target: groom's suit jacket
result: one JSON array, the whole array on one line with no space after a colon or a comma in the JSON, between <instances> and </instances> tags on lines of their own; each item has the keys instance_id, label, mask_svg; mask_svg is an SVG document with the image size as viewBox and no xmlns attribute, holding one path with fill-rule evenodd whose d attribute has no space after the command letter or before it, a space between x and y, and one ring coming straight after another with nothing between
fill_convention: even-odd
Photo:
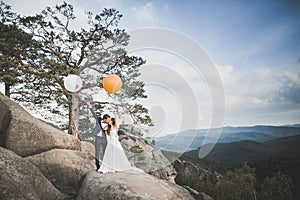
<instances>
[{"instance_id":1,"label":"groom's suit jacket","mask_svg":"<svg viewBox=\"0 0 300 200\"><path fill-rule=\"evenodd\" d=\"M93 130L93 135L106 138L106 134L105 131L104 131L102 126L104 126L100 123L104 120L101 117L97 116L97 115L94 110L92 106L90 109L94 118L96 119L96 124ZM101 134L98 134L99 133Z\"/></svg>"}]
</instances>

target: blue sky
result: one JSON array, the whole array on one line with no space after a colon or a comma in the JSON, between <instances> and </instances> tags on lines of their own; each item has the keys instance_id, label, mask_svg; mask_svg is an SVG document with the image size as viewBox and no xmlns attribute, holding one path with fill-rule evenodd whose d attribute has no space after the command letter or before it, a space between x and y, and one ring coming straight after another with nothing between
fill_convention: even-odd
<instances>
[{"instance_id":1,"label":"blue sky","mask_svg":"<svg viewBox=\"0 0 300 200\"><path fill-rule=\"evenodd\" d=\"M289 1L189 1L189 3L181 1L173 1L171 2L161 1L169 4L168 9L164 14L165 18L162 25L179 31L189 35L203 46L213 58L216 63L234 65L237 69L241 69L251 67L261 67L266 65L270 67L281 68L285 65L296 63L299 56L300 42L298 38L300 34L300 14L296 14L296 9L292 4L286 3ZM154 5L158 2L153 2Z\"/></svg>"},{"instance_id":2,"label":"blue sky","mask_svg":"<svg viewBox=\"0 0 300 200\"><path fill-rule=\"evenodd\" d=\"M101 11L103 7L116 7L124 16L119 26L128 30L147 27L158 27L173 30L186 36L203 47L215 64L224 85L226 99L225 106L226 114L223 125L241 125L270 124L274 125L300 123L300 15L299 11L300 5L299 1L269 1L265 0L245 1L232 0L228 1L209 1L193 0L189 1L171 0L136 1L132 0L73 0L68 2L72 4L79 16L83 16L83 11L88 10L96 13ZM47 5L54 5L62 1L38 1L31 0L23 1L5 0L5 2L13 6L13 10L25 14L35 14ZM209 97L206 104L199 105L201 112L199 127L194 127L189 124L184 124L183 129L209 127L212 109L204 109L211 106ZM164 116L171 111L162 106L163 111L157 109L157 103L152 106L148 101L148 106L155 108L153 113L154 117L162 112ZM165 122L169 125L159 129L165 132L175 132L172 122ZM152 63L154 53L143 52L142 55ZM171 57L166 56L164 66L178 61L170 61ZM160 124L160 117L155 120Z\"/></svg>"}]
</instances>

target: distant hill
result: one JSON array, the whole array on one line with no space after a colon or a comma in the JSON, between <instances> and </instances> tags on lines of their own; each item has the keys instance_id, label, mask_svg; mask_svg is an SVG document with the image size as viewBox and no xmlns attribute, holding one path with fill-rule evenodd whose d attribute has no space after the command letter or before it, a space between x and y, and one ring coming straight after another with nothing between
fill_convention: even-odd
<instances>
[{"instance_id":1,"label":"distant hill","mask_svg":"<svg viewBox=\"0 0 300 200\"><path fill-rule=\"evenodd\" d=\"M217 171L224 174L229 170L239 169L246 161L250 167L254 169L256 178L256 183L257 188L267 180L271 180L274 188L276 184L287 183L287 180L291 179L290 183L292 184L291 188L293 199L300 199L300 148L299 150L300 142L300 134L291 136L279 138L265 142L258 142L249 140L227 143L222 143L216 144L210 153L205 158L201 159L198 158L198 150L193 150L185 153L179 157L180 160L191 162L198 167L206 168L210 171ZM182 176L180 180L189 180L184 183L192 187L200 186L202 188L208 184L206 183L201 184L200 180L194 180L194 182L188 179L183 174L178 174ZM283 176L278 179L273 178L280 172ZM205 192L213 197L214 192L218 192L219 191ZM261 190L257 190L258 195ZM274 200L279 198L270 198Z\"/></svg>"},{"instance_id":2,"label":"distant hill","mask_svg":"<svg viewBox=\"0 0 300 200\"><path fill-rule=\"evenodd\" d=\"M300 127L300 124L288 124L290 125L286 125L284 126L291 127Z\"/></svg>"},{"instance_id":3,"label":"distant hill","mask_svg":"<svg viewBox=\"0 0 300 200\"><path fill-rule=\"evenodd\" d=\"M281 138L274 140L269 141L265 143L267 145L271 147L279 149L284 152L288 152L286 151L292 152L296 151L300 153L299 144L300 146L300 135L294 135L296 136L292 136Z\"/></svg>"},{"instance_id":4,"label":"distant hill","mask_svg":"<svg viewBox=\"0 0 300 200\"><path fill-rule=\"evenodd\" d=\"M297 135L280 138L262 143L248 140L229 143L222 143L216 144L210 153L205 158L201 159L198 158L198 150L194 150L184 153L180 158L180 159L189 161L199 166L205 166L211 169L217 169L223 171L230 169L239 167L246 162L255 169L255 171L258 185L260 183L268 177L272 177L275 173L280 172L291 177L293 184L293 195L294 199L300 199L300 151L299 147L300 143L300 134Z\"/></svg>"},{"instance_id":5,"label":"distant hill","mask_svg":"<svg viewBox=\"0 0 300 200\"><path fill-rule=\"evenodd\" d=\"M296 135L300 134L300 124L295 125L279 126L267 126L259 125L255 126L239 127L225 127L221 130L221 134L218 138L218 136L209 135L208 129L201 129L197 130L193 129L184 131L176 134L170 134L165 136L159 137L154 138L156 146L168 151L177 151L181 152L193 150L197 149L201 146L212 141L217 141L217 143L226 143L237 142L245 140L260 142L264 142L273 140L279 138ZM212 129L212 132L217 132L217 129Z\"/></svg>"},{"instance_id":6,"label":"distant hill","mask_svg":"<svg viewBox=\"0 0 300 200\"><path fill-rule=\"evenodd\" d=\"M206 159L228 164L241 164L247 161L247 162L251 161L255 161L271 157L278 157L282 156L283 157L288 154L300 154L299 146L300 142L300 135L294 135L296 136L291 136L277 139L263 143L247 140L237 142L216 144L212 150L205 158ZM198 150L193 150L185 153L185 154L194 157L198 157Z\"/></svg>"}]
</instances>

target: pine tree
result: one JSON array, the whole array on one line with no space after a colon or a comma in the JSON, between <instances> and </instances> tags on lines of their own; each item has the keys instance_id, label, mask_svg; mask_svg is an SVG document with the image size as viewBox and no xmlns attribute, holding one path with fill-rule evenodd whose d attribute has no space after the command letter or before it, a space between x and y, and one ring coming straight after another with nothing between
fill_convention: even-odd
<instances>
[{"instance_id":1,"label":"pine tree","mask_svg":"<svg viewBox=\"0 0 300 200\"><path fill-rule=\"evenodd\" d=\"M14 92L19 94L12 97L19 102L29 102L35 105L50 109L52 113L64 115L67 113L69 118L68 129L68 133L78 137L79 106L80 96L70 92L66 89L63 83L64 78L72 73L78 75L83 79L85 84L81 91L82 94L89 95L101 88L102 79L107 75L113 73L118 74L121 78L124 86L120 94L114 96L120 101L120 105L113 107L117 109L123 108L123 112L129 112L135 123L142 123L152 125L151 120L148 114L148 110L141 105L134 103L134 100L138 98L146 98L143 82L137 80L139 73L139 69L145 62L142 58L128 55L125 49L129 42L129 36L125 31L118 28L118 24L122 16L117 10L104 8L101 13L95 15L90 12L86 12L88 17L87 28L82 28L76 31L75 25L76 21L73 6L64 2L62 5L58 5L54 8L48 7L39 14L32 16L21 16L11 12L9 6L1 2L1 17L2 25L6 28L13 24L17 30L29 36L25 47L21 46L20 49L26 53L18 52L17 54L9 51L5 52L1 49L1 56L5 55L12 62L17 64L12 71L19 73L24 82ZM4 58L1 60L1 69L6 72L16 64L6 65L2 64L6 62ZM23 38L17 35L16 45L19 45ZM9 49L13 49L13 44L9 43ZM4 82L3 75L0 81Z\"/></svg>"}]
</instances>

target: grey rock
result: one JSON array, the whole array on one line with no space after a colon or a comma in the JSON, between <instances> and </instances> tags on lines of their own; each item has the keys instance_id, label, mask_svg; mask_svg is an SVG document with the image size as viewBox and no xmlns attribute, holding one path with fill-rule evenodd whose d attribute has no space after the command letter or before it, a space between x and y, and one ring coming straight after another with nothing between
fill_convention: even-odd
<instances>
[{"instance_id":1,"label":"grey rock","mask_svg":"<svg viewBox=\"0 0 300 200\"><path fill-rule=\"evenodd\" d=\"M81 144L81 151L86 154L87 154L94 159L95 152L95 148L94 144L93 144L90 142L82 141Z\"/></svg>"},{"instance_id":2,"label":"grey rock","mask_svg":"<svg viewBox=\"0 0 300 200\"><path fill-rule=\"evenodd\" d=\"M90 142L82 141L81 144L81 151L88 156L88 158L93 166L95 165L95 148L94 144L93 144Z\"/></svg>"},{"instance_id":3,"label":"grey rock","mask_svg":"<svg viewBox=\"0 0 300 200\"><path fill-rule=\"evenodd\" d=\"M121 135L119 138L127 156L129 160L132 165L142 169L146 172L158 178L167 180L173 182L175 178L177 173L168 159L164 156L159 148L154 146L146 140L137 136L126 133L125 135Z\"/></svg>"},{"instance_id":4,"label":"grey rock","mask_svg":"<svg viewBox=\"0 0 300 200\"><path fill-rule=\"evenodd\" d=\"M198 200L198 199L201 200L213 200L213 198L206 194L202 192L197 196L196 197L195 199Z\"/></svg>"},{"instance_id":5,"label":"grey rock","mask_svg":"<svg viewBox=\"0 0 300 200\"><path fill-rule=\"evenodd\" d=\"M21 156L28 156L36 154L50 150L56 148L65 149L80 150L81 146L80 141L76 138L64 132L59 130L52 126L40 120L33 117L25 110L23 108L0 93L0 125L1 129L0 136L1 141L0 144L1 146L11 150Z\"/></svg>"},{"instance_id":6,"label":"grey rock","mask_svg":"<svg viewBox=\"0 0 300 200\"><path fill-rule=\"evenodd\" d=\"M94 165L90 161L88 155L80 151L69 150L65 149L54 149L49 151L38 154L24 158L28 161L34 164L48 179L55 186L62 191L67 189L68 193L75 194L80 187L80 181L83 176L88 172L94 169Z\"/></svg>"},{"instance_id":7,"label":"grey rock","mask_svg":"<svg viewBox=\"0 0 300 200\"><path fill-rule=\"evenodd\" d=\"M168 181L164 180L158 179L146 173L135 173L123 172L102 174L95 172L89 172L86 176L82 184L77 200L114 200L118 199L127 200L169 200L173 199L180 200L190 200L194 199L186 189Z\"/></svg>"},{"instance_id":8,"label":"grey rock","mask_svg":"<svg viewBox=\"0 0 300 200\"><path fill-rule=\"evenodd\" d=\"M198 178L199 180L203 180L208 181L212 183L216 184L219 182L219 178L222 176L217 173L218 172L213 173L208 170L205 169L197 166L190 162L186 161L182 161L178 159L173 162L173 165L177 173L182 173L185 177L189 179L193 179Z\"/></svg>"},{"instance_id":9,"label":"grey rock","mask_svg":"<svg viewBox=\"0 0 300 200\"><path fill-rule=\"evenodd\" d=\"M193 163L189 162L184 162L183 171L183 172L186 176L191 178L197 176L199 176L199 170Z\"/></svg>"},{"instance_id":10,"label":"grey rock","mask_svg":"<svg viewBox=\"0 0 300 200\"><path fill-rule=\"evenodd\" d=\"M123 135L127 133L131 133L129 134L137 136L142 137L144 135L143 131L139 128L135 126L127 124L124 124L120 126L119 131L119 135Z\"/></svg>"},{"instance_id":11,"label":"grey rock","mask_svg":"<svg viewBox=\"0 0 300 200\"><path fill-rule=\"evenodd\" d=\"M0 199L8 200L9 199L76 199L78 194L78 199L193 199L189 192L184 188L173 183L176 175L176 171L168 160L162 153L159 148L154 146L146 140L141 138L142 132L133 134L127 133L119 137L131 164L155 176L152 176L146 173L118 173L100 174L95 172L94 163L94 147L91 143L81 142L76 138L63 132L48 124L37 119L32 116L20 106L0 93L0 145L5 148L0 148ZM137 132L137 129L125 129L129 131Z\"/></svg>"},{"instance_id":12,"label":"grey rock","mask_svg":"<svg viewBox=\"0 0 300 200\"><path fill-rule=\"evenodd\" d=\"M184 169L184 165L183 161L177 159L177 161L176 159L173 163L173 165L175 169L178 173L182 173Z\"/></svg>"},{"instance_id":13,"label":"grey rock","mask_svg":"<svg viewBox=\"0 0 300 200\"><path fill-rule=\"evenodd\" d=\"M30 199L34 200L39 199L51 200L60 199L64 199L65 196L57 189L53 186L49 180L32 164L16 154L9 150L4 148L0 147L0 200L25 199Z\"/></svg>"},{"instance_id":14,"label":"grey rock","mask_svg":"<svg viewBox=\"0 0 300 200\"><path fill-rule=\"evenodd\" d=\"M184 186L184 188L188 190L190 193L195 199L196 200L213 200L213 198L206 194L202 192L201 193L193 189L188 186Z\"/></svg>"}]
</instances>

